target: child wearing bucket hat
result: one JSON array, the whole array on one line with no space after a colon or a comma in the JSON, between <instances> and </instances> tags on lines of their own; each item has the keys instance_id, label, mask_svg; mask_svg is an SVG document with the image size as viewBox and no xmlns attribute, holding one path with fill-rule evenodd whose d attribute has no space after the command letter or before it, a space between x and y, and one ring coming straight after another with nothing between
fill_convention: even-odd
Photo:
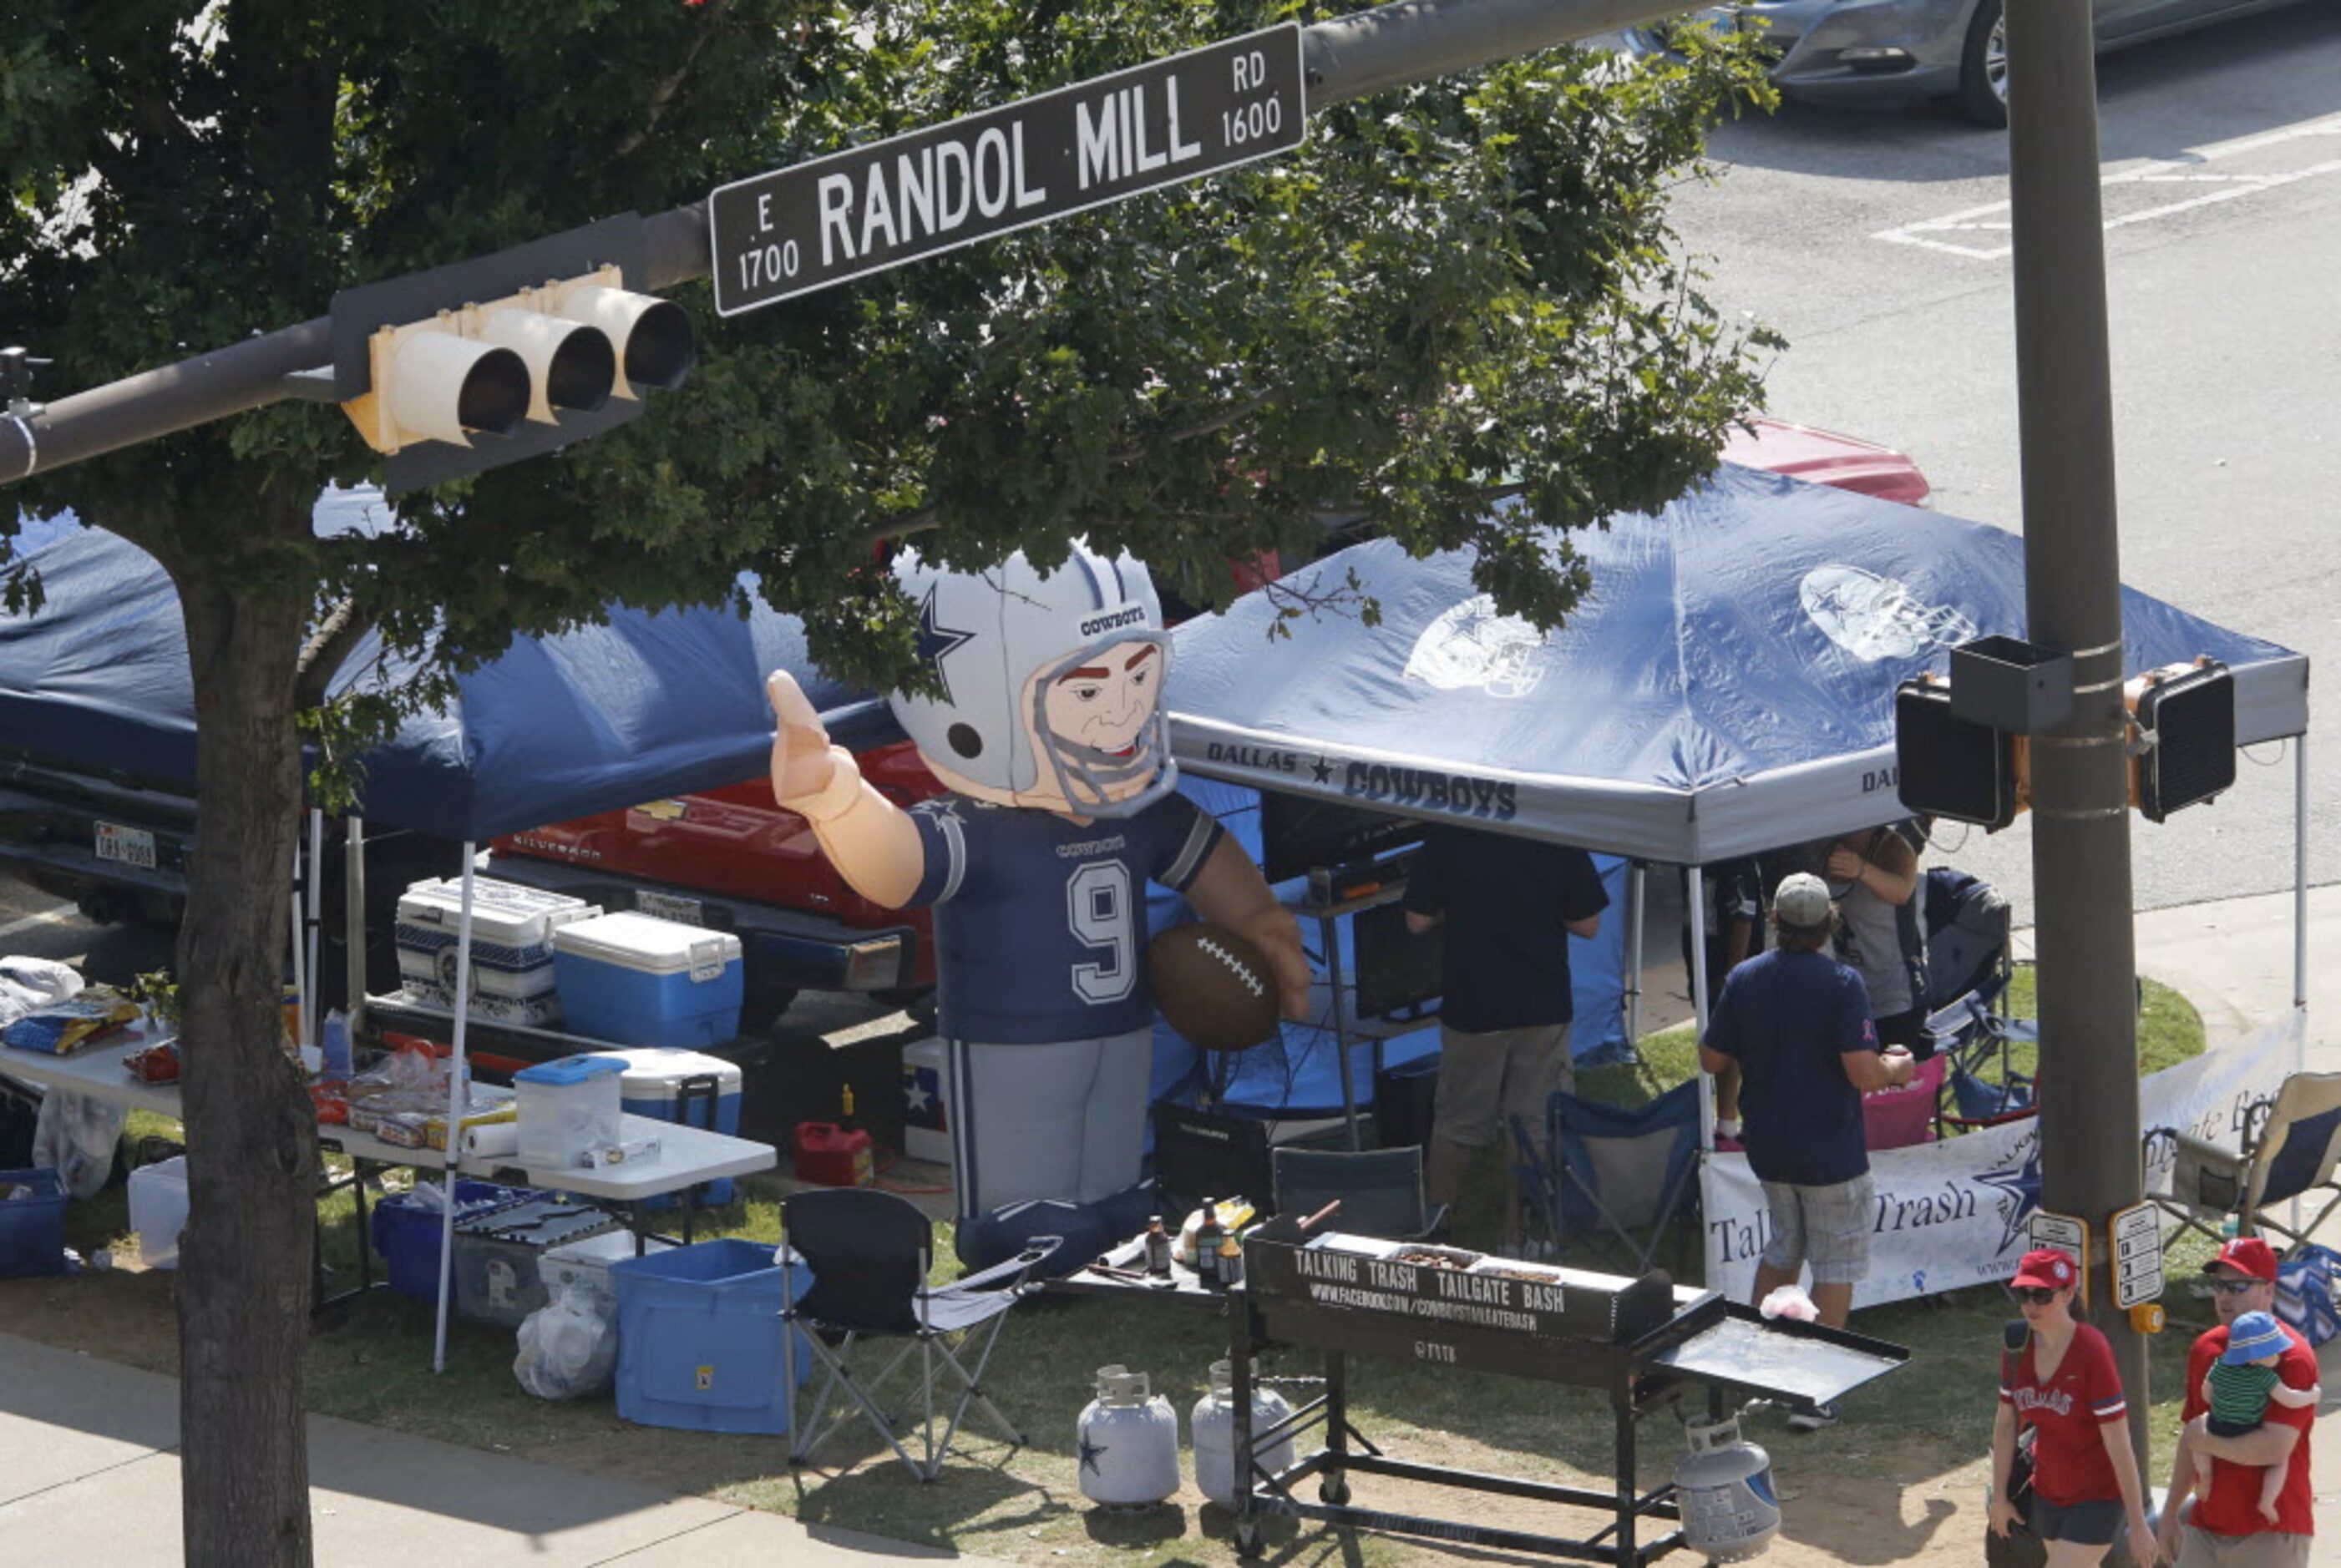
<instances>
[{"instance_id":1,"label":"child wearing bucket hat","mask_svg":"<svg viewBox=\"0 0 2341 1568\"><path fill-rule=\"evenodd\" d=\"M2236 1437L2260 1427L2271 1401L2291 1407L2314 1406L2320 1401L2319 1388L2295 1389L2280 1381L2277 1365L2290 1341L2275 1317L2266 1312L2254 1311L2238 1315L2230 1326L2228 1344L2205 1376L2202 1394L2208 1406L2207 1430L2215 1436ZM2287 1465L2266 1465L2257 1509L2268 1522L2275 1523ZM2207 1495L2211 1485L2212 1455L2190 1451L2199 1489Z\"/></svg>"}]
</instances>

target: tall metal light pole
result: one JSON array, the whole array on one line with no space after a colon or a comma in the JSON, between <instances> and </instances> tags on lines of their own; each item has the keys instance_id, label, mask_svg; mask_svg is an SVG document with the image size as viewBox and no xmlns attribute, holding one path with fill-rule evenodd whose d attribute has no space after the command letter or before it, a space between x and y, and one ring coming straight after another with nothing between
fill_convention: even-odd
<instances>
[{"instance_id":1,"label":"tall metal light pole","mask_svg":"<svg viewBox=\"0 0 2341 1568\"><path fill-rule=\"evenodd\" d=\"M2145 1452L2146 1345L2114 1308L2107 1216L2141 1200L2143 1179L2137 1070L2135 963L2116 491L2091 0L2023 0L2007 5L2013 250L2022 495L2029 640L2073 655L2077 700L2068 721L2032 739L2033 856L2041 1057L2038 1129L2044 1208L2084 1218L2092 1236L2087 1315L2108 1335L2129 1401L2133 1444Z\"/></svg>"}]
</instances>

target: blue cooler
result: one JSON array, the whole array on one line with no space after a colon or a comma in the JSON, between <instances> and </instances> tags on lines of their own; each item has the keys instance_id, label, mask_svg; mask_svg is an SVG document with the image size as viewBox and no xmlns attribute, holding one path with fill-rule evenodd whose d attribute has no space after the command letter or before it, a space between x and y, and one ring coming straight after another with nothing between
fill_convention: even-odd
<instances>
[{"instance_id":1,"label":"blue cooler","mask_svg":"<svg viewBox=\"0 0 2341 1568\"><path fill-rule=\"evenodd\" d=\"M743 990L742 948L737 936L624 911L559 927L553 939L556 986L570 1032L633 1046L700 1048L727 1042L737 1037Z\"/></svg>"},{"instance_id":2,"label":"blue cooler","mask_svg":"<svg viewBox=\"0 0 2341 1568\"><path fill-rule=\"evenodd\" d=\"M786 1434L792 1422L782 1369L783 1275L773 1244L723 1238L611 1264L620 1334L614 1403L620 1418L643 1424L723 1433ZM811 1348L800 1340L793 1345L799 1385L812 1378ZM792 1273L799 1297L812 1285L812 1272L800 1264Z\"/></svg>"},{"instance_id":3,"label":"blue cooler","mask_svg":"<svg viewBox=\"0 0 2341 1568\"><path fill-rule=\"evenodd\" d=\"M622 1106L623 1113L736 1136L739 1129L742 1074L738 1064L699 1052L666 1047L640 1047L593 1053L595 1058L623 1063ZM734 1180L725 1176L702 1185L697 1196L701 1203L722 1206L734 1201ZM646 1207L673 1206L681 1200L672 1194L643 1200Z\"/></svg>"}]
</instances>

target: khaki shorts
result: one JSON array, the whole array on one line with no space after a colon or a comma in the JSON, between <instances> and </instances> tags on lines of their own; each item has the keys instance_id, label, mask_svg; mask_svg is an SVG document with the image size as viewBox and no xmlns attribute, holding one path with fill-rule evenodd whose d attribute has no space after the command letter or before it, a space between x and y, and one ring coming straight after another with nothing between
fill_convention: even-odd
<instances>
[{"instance_id":1,"label":"khaki shorts","mask_svg":"<svg viewBox=\"0 0 2341 1568\"><path fill-rule=\"evenodd\" d=\"M1760 1256L1765 1266L1785 1271L1809 1263L1815 1285L1858 1284L1868 1273L1870 1237L1876 1222L1873 1179L1868 1173L1841 1184L1806 1186L1764 1181L1760 1185L1770 1212L1770 1237Z\"/></svg>"},{"instance_id":2,"label":"khaki shorts","mask_svg":"<svg viewBox=\"0 0 2341 1568\"><path fill-rule=\"evenodd\" d=\"M1499 1131L1509 1131L1510 1118L1517 1116L1540 1141L1550 1092L1573 1087L1573 1067L1567 1049L1570 1025L1566 1024L1477 1033L1441 1028L1442 1054L1435 1098L1435 1137L1463 1146L1479 1148L1490 1143Z\"/></svg>"},{"instance_id":3,"label":"khaki shorts","mask_svg":"<svg viewBox=\"0 0 2341 1568\"><path fill-rule=\"evenodd\" d=\"M2176 1568L2309 1568L2312 1536L2266 1532L2240 1536L2214 1536L2189 1524L2180 1530Z\"/></svg>"}]
</instances>

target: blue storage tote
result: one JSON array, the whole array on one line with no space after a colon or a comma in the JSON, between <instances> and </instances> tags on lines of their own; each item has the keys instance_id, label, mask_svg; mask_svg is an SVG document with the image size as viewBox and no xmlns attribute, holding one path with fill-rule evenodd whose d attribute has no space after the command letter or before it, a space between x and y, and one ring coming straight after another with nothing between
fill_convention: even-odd
<instances>
[{"instance_id":1,"label":"blue storage tote","mask_svg":"<svg viewBox=\"0 0 2341 1568\"><path fill-rule=\"evenodd\" d=\"M0 1277L59 1275L67 1272L61 1221L68 1195L55 1168L39 1167L0 1172Z\"/></svg>"},{"instance_id":2,"label":"blue storage tote","mask_svg":"<svg viewBox=\"0 0 2341 1568\"><path fill-rule=\"evenodd\" d=\"M623 911L561 927L553 937L555 980L570 1032L634 1047L703 1047L724 1043L737 1037L743 990L742 950L738 936Z\"/></svg>"},{"instance_id":3,"label":"blue storage tote","mask_svg":"<svg viewBox=\"0 0 2341 1568\"><path fill-rule=\"evenodd\" d=\"M595 1058L622 1062L621 1101L623 1113L736 1136L739 1129L742 1072L738 1064L703 1053L672 1047L637 1047L593 1053ZM698 1202L722 1206L734 1201L734 1181L728 1176L700 1185ZM674 1207L680 1201L678 1195L668 1194L643 1200L643 1207Z\"/></svg>"},{"instance_id":4,"label":"blue storage tote","mask_svg":"<svg viewBox=\"0 0 2341 1568\"><path fill-rule=\"evenodd\" d=\"M722 1238L612 1264L620 1329L615 1404L621 1418L643 1424L716 1432L778 1434L789 1432L791 1420L782 1370L783 1274L772 1244ZM812 1376L811 1349L800 1340L794 1346L799 1384ZM812 1271L800 1265L792 1272L799 1297L812 1285Z\"/></svg>"},{"instance_id":5,"label":"blue storage tote","mask_svg":"<svg viewBox=\"0 0 2341 1568\"><path fill-rule=\"evenodd\" d=\"M435 1196L428 1201L413 1192L381 1198L374 1206L369 1225L373 1249L385 1260L388 1287L403 1295L435 1302L438 1297L443 1214ZM458 1222L550 1195L532 1190L460 1177L456 1185L456 1217ZM428 1182L435 1194L442 1190L439 1180Z\"/></svg>"}]
</instances>

